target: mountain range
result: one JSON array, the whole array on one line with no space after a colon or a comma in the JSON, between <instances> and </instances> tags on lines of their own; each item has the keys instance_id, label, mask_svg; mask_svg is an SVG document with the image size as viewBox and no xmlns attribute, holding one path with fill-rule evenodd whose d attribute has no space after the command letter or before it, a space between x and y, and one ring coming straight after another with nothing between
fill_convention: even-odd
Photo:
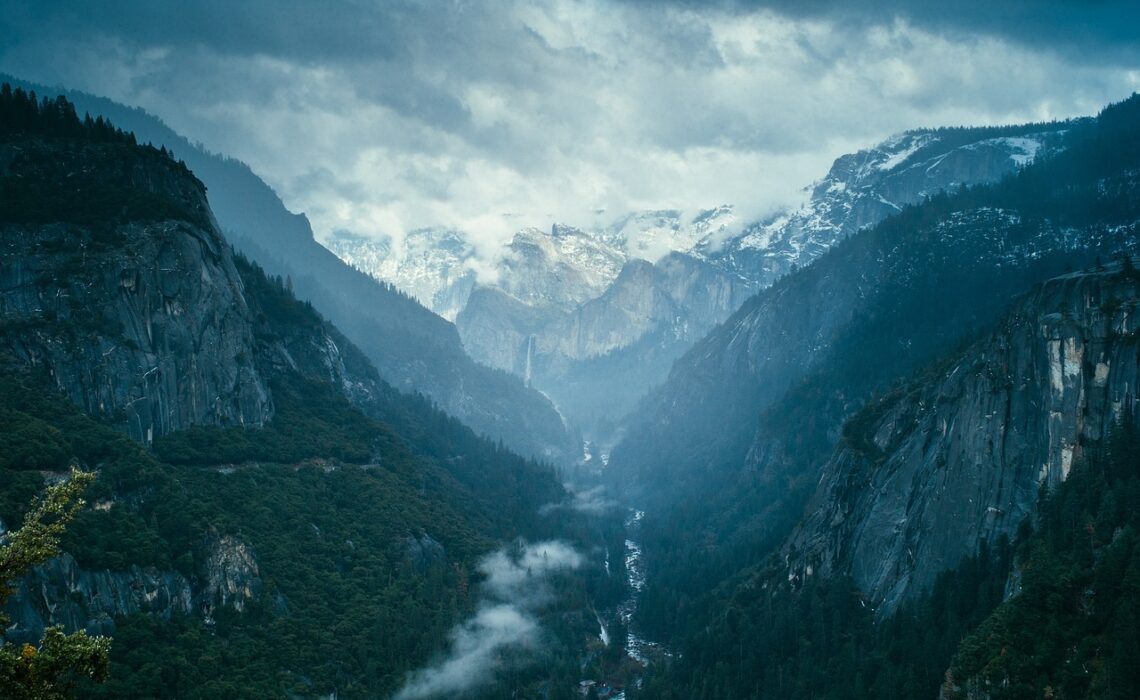
<instances>
[{"instance_id":1,"label":"mountain range","mask_svg":"<svg viewBox=\"0 0 1140 700\"><path fill-rule=\"evenodd\" d=\"M1140 346L1135 317L1140 298L1140 95L1107 107L1094 117L1020 126L915 130L837 160L800 208L739 227L729 206L691 217L671 210L632 214L595 231L563 225L520 230L498 260L493 282L480 278L463 232L429 229L383 245L342 233L329 240L341 261L244 166L185 144L141 112L135 134L78 112L65 97L37 101L5 86L0 104L0 531L22 519L32 496L77 464L99 474L58 555L14 582L3 647L31 649L50 624L115 636L110 681L79 686L90 697L386 697L473 648L486 685L458 689L475 697L573 697L585 675L626 683L627 698L894 697L1135 697L1140 690L1140 423ZM569 488L547 459L569 464L579 451L575 429L599 444L586 450L597 481Z\"/></svg>"},{"instance_id":2,"label":"mountain range","mask_svg":"<svg viewBox=\"0 0 1140 700\"><path fill-rule=\"evenodd\" d=\"M460 232L433 229L411 232L398 252L387 239L377 242L343 232L325 243L349 264L415 295L426 305L455 320L465 348L477 360L524 378L552 399L569 421L596 442L614 443L619 422L651 388L664 381L673 361L754 294L853 234L931 196L975 184L994 182L1059 147L1067 124L1033 124L1014 127L911 131L870 148L838 158L824 178L806 189L803 206L742 226L727 204L689 216L676 210L638 212L621 217L609 225L585 229L554 223L549 230L525 229L515 235L495 262L495 281L481 283L472 268L476 252Z\"/></svg>"}]
</instances>

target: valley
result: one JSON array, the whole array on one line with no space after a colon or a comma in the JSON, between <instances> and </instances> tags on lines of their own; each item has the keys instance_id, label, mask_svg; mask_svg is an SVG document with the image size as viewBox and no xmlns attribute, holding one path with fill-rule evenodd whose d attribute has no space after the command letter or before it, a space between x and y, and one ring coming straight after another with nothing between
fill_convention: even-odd
<instances>
[{"instance_id":1,"label":"valley","mask_svg":"<svg viewBox=\"0 0 1140 700\"><path fill-rule=\"evenodd\" d=\"M152 115L94 96L11 79L0 88L0 551L11 594L1 599L0 693L18 697L662 699L1135 697L1140 691L1140 326L1140 96L1134 94L1089 116L1016 124L912 129L838 157L795 205L746 219L749 204L594 211L593 221L528 221L490 246L484 232L442 225L387 234L315 229L248 166L186 140ZM19 559L22 534L37 533L36 496L89 478L83 498L34 558ZM80 662L50 649L59 632L108 642L110 652Z\"/></svg>"}]
</instances>

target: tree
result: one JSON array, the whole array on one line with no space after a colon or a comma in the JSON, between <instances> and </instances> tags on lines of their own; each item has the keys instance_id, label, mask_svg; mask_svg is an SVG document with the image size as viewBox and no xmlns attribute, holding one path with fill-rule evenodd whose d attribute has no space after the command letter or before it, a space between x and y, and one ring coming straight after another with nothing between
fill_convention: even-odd
<instances>
[{"instance_id":1,"label":"tree","mask_svg":"<svg viewBox=\"0 0 1140 700\"><path fill-rule=\"evenodd\" d=\"M46 629L39 645L3 643L0 647L0 696L14 700L54 700L69 697L72 681L83 676L99 683L106 677L111 639L104 637L92 637L81 631L66 635L60 625ZM10 534L0 547L0 639L10 620L1 612L12 592L11 585L33 567L60 553L59 540L68 524L85 504L80 495L95 478L94 473L73 469L69 479L50 486L43 497L34 501L19 530Z\"/></svg>"}]
</instances>

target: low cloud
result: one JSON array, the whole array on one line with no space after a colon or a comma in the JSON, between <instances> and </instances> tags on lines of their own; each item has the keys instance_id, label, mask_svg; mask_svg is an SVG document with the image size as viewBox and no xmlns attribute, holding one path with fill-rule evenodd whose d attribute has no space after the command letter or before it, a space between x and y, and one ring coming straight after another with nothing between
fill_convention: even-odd
<instances>
[{"instance_id":1,"label":"low cloud","mask_svg":"<svg viewBox=\"0 0 1140 700\"><path fill-rule=\"evenodd\" d=\"M573 492L571 501L567 502L545 504L539 510L540 515L547 515L562 510L572 510L576 512L596 515L618 507L619 503L607 496L605 487L601 485L580 491L573 491L573 487L568 485L567 488Z\"/></svg>"},{"instance_id":2,"label":"low cloud","mask_svg":"<svg viewBox=\"0 0 1140 700\"><path fill-rule=\"evenodd\" d=\"M480 588L482 598L473 617L451 631L449 650L446 657L410 675L405 685L395 696L394 700L413 700L453 696L491 681L500 665L504 651L534 649L542 643L542 631L535 613L552 595L545 578L553 572L578 568L585 560L574 548L557 540L531 544L520 544L499 550L485 557L478 568L486 578Z\"/></svg>"}]
</instances>

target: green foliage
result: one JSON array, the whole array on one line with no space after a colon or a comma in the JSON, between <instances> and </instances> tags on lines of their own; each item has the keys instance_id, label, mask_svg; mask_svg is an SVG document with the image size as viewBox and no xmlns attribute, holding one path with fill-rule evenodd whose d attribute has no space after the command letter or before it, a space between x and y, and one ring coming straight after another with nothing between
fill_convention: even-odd
<instances>
[{"instance_id":1,"label":"green foliage","mask_svg":"<svg viewBox=\"0 0 1140 700\"><path fill-rule=\"evenodd\" d=\"M31 135L43 137L82 139L135 145L135 136L114 127L100 117L94 120L87 114L82 121L78 118L74 105L61 95L53 99L45 96L40 103L34 91L29 93L20 88L13 90L11 85L5 81L0 87L0 137L15 135Z\"/></svg>"},{"instance_id":2,"label":"green foliage","mask_svg":"<svg viewBox=\"0 0 1140 700\"><path fill-rule=\"evenodd\" d=\"M21 527L9 535L0 553L0 582L8 583L22 575L32 567L59 553L59 540L68 524L86 503L79 496L94 478L94 474L73 470L67 480L51 486L44 497L35 501L25 516ZM0 588L0 605L5 603L9 594L7 588Z\"/></svg>"},{"instance_id":3,"label":"green foliage","mask_svg":"<svg viewBox=\"0 0 1140 700\"><path fill-rule=\"evenodd\" d=\"M1140 442L1140 432L1130 418L1115 430L1106 457L1075 466L1068 479L1045 501L1038 516L1035 531L1022 548L1019 563L1020 593L997 610L977 631L964 640L954 660L953 676L963 696L968 688L982 687L995 699L1052 697L1059 698L1140 698Z\"/></svg>"},{"instance_id":4,"label":"green foliage","mask_svg":"<svg viewBox=\"0 0 1140 700\"><path fill-rule=\"evenodd\" d=\"M809 580L800 591L780 584L780 570L764 571L720 590L697 605L681 656L668 671L651 676L642 698L870 698L935 697L948 677L950 694L963 697L977 689L996 699L1035 698L1140 698L1140 441L1140 431L1130 419L1114 432L1106 455L1075 466L1068 479L1042 502L1033 528L1027 528L1017 547L1019 594L1002 604L1015 550L1004 540L992 549L983 545L977 554L940 576L930 591L877 623L850 580Z\"/></svg>"},{"instance_id":5,"label":"green foliage","mask_svg":"<svg viewBox=\"0 0 1140 700\"><path fill-rule=\"evenodd\" d=\"M19 417L19 425L51 435L68 460L99 467L99 478L89 489L91 500L103 508L82 510L64 539L65 548L84 568L123 571L137 565L177 571L193 581L207 581L211 543L222 535L233 535L256 552L262 586L240 615L227 608L215 610L212 627L197 614L168 621L143 617L117 618L110 677L105 685L82 688L87 697L267 697L285 693L318 694L336 688L342 697L375 697L393 693L409 671L444 646L448 630L475 606L476 561L499 538L521 534L535 539L556 533L580 541L593 535L571 514L542 519L535 514L538 506L562 496L550 468L522 459L478 437L420 397L405 397L390 389L372 408L398 424L400 433L353 407L327 383L289 373L274 379L275 418L263 430L195 429L159 442L158 453L179 464L161 464L132 441L80 412L51 388L48 378L6 364L0 372L0 411ZM566 673L587 622L571 616L551 628L561 637L562 665L533 666L515 681L537 684L553 666ZM39 482L26 462L11 462L0 474L0 506ZM409 539L426 533L443 546L444 558L417 563L409 552ZM323 329L320 317L307 307L281 310L293 328ZM578 586L567 599L584 610L590 597ZM251 305L260 310L260 281L246 289ZM268 320L260 333L268 344L280 338ZM568 609L550 611L557 621ZM350 353L345 362L362 361Z\"/></svg>"},{"instance_id":6,"label":"green foliage","mask_svg":"<svg viewBox=\"0 0 1140 700\"><path fill-rule=\"evenodd\" d=\"M680 657L667 672L653 675L639 698L872 698L935 697L958 641L1000 603L1012 548L1003 543L993 550L983 545L977 554L939 577L932 589L888 618L879 622L851 580L809 578L801 589L793 590L779 583L780 570L760 571L748 580L721 590L694 612L694 620L714 619L712 626L690 628Z\"/></svg>"},{"instance_id":7,"label":"green foliage","mask_svg":"<svg viewBox=\"0 0 1140 700\"><path fill-rule=\"evenodd\" d=\"M60 626L47 629L38 645L9 643L6 639L0 647L0 694L15 700L51 700L70 697L73 684L81 678L100 683L106 677L110 640L103 637L89 637L83 631L66 635ZM92 473L72 470L70 478L50 486L42 498L35 500L25 516L21 527L8 535L0 548L0 610L11 594L9 586L35 566L58 554L60 537L75 516L86 503L79 497L96 476ZM0 612L0 630L7 627L9 619Z\"/></svg>"},{"instance_id":8,"label":"green foliage","mask_svg":"<svg viewBox=\"0 0 1140 700\"><path fill-rule=\"evenodd\" d=\"M290 382L278 381L271 384L277 414L272 423L260 430L248 430L238 427L198 426L162 437L155 442L155 454L169 464L204 466L247 462L257 460L280 463L293 463L316 458L329 458L357 464L365 463L372 457L377 441L394 439L381 424L368 418L352 406L326 382L297 378Z\"/></svg>"},{"instance_id":9,"label":"green foliage","mask_svg":"<svg viewBox=\"0 0 1140 700\"><path fill-rule=\"evenodd\" d=\"M206 226L210 223L206 214L155 186L164 171L196 181L183 163L176 162L166 149L138 145L133 134L121 131L101 118L78 118L73 104L62 96L37 102L36 95L5 83L0 86L0 147L9 142L17 144L0 178L0 224L43 224L64 222L92 227L93 242L114 245L120 241L113 229L125 223L180 219Z\"/></svg>"}]
</instances>

